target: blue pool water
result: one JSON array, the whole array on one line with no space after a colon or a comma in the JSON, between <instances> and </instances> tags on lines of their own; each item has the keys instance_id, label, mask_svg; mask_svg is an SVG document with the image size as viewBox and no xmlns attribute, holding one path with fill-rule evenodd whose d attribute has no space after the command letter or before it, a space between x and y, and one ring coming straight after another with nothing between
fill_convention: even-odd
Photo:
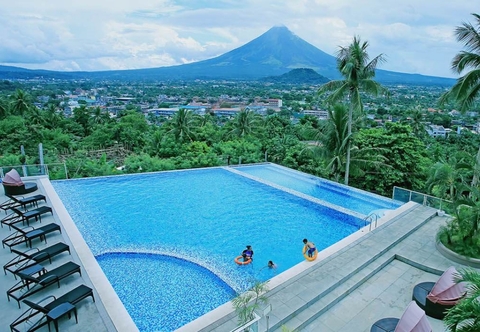
<instances>
[{"instance_id":1,"label":"blue pool water","mask_svg":"<svg viewBox=\"0 0 480 332\"><path fill-rule=\"evenodd\" d=\"M384 210L395 209L404 204L391 199L361 191L352 187L344 186L334 182L323 179L303 173L297 172L272 164L265 164L263 165L256 165L235 167L236 170L252 175L259 178L325 201L362 214L367 215L375 211Z\"/></svg>"},{"instance_id":2,"label":"blue pool water","mask_svg":"<svg viewBox=\"0 0 480 332\"><path fill-rule=\"evenodd\" d=\"M53 186L133 319L141 331L171 331L199 317L218 305L229 301L235 292L245 291L256 280L267 280L304 260L301 251L305 236L321 250L335 243L356 231L365 224L363 220L290 194L221 168L206 169L58 181L52 181ZM237 266L233 260L249 243L255 251L254 262L246 266ZM270 259L279 266L275 271L265 267ZM197 287L206 289L202 293Z\"/></svg>"}]
</instances>

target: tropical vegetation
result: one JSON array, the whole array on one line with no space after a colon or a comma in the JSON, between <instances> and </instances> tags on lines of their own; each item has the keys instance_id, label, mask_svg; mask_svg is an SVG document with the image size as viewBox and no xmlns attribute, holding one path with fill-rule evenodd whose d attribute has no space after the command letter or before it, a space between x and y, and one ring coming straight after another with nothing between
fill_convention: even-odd
<instances>
[{"instance_id":1,"label":"tropical vegetation","mask_svg":"<svg viewBox=\"0 0 480 332\"><path fill-rule=\"evenodd\" d=\"M369 44L366 41L362 42L360 38L355 36L351 44L347 47L341 47L337 53L337 67L343 77L343 80L333 80L326 83L320 87L318 93L322 94L330 92L326 99L327 103L333 106L336 102L347 100L349 107L347 126L347 131L345 139L346 160L345 161L345 178L344 183L348 186L349 180L349 174L351 158L351 141L354 112L356 117L363 115L363 105L361 95L361 91L376 96L380 93L387 90L374 80L376 66L384 61L384 56L381 54L370 60L367 50Z\"/></svg>"},{"instance_id":2,"label":"tropical vegetation","mask_svg":"<svg viewBox=\"0 0 480 332\"><path fill-rule=\"evenodd\" d=\"M450 332L473 332L480 331L480 273L472 269L465 269L460 271L456 282L465 282L467 289L467 295L456 305L452 308L448 310L444 320L445 325Z\"/></svg>"},{"instance_id":3,"label":"tropical vegetation","mask_svg":"<svg viewBox=\"0 0 480 332\"><path fill-rule=\"evenodd\" d=\"M460 254L470 257L480 258L480 192L478 186L480 163L480 145L475 159L464 153L455 153L448 162L434 164L434 174L428 183L430 187L435 186L437 190L452 199L455 205L454 218L447 223L437 234L438 240L450 249ZM451 99L457 104L462 112L466 112L473 104L480 92L480 15L473 14L477 24L466 23L456 28L455 34L459 42L463 42L465 49L456 55L452 61L452 69L460 74L467 72L457 80L456 84L439 99L441 103Z\"/></svg>"}]
</instances>

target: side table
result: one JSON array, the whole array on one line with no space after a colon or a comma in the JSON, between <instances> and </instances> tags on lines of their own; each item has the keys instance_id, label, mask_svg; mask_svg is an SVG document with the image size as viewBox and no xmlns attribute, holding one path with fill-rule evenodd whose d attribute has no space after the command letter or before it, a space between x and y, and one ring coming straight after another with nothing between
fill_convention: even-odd
<instances>
[{"instance_id":1,"label":"side table","mask_svg":"<svg viewBox=\"0 0 480 332\"><path fill-rule=\"evenodd\" d=\"M70 318L72 310L75 316L76 322L77 324L78 322L77 311L75 306L68 302L66 302L57 306L51 310L47 313L47 318L49 330L50 332L50 322L53 321L55 327L55 331L58 332L58 319L66 314L68 314L69 318Z\"/></svg>"}]
</instances>

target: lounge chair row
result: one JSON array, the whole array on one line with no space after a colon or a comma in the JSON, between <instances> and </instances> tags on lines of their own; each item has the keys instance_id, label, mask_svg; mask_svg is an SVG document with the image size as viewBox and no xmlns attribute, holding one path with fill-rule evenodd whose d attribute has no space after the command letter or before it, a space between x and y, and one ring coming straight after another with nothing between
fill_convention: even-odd
<instances>
[{"instance_id":1,"label":"lounge chair row","mask_svg":"<svg viewBox=\"0 0 480 332\"><path fill-rule=\"evenodd\" d=\"M396 318L384 318L374 323L370 331L375 332L411 331L420 332L431 332L432 328L429 323L426 317L427 315L437 319L443 319L449 309L458 303L466 294L466 286L464 282L457 283L454 278L458 273L454 267L449 267L436 282L423 282L415 286L413 291L412 300L400 319Z\"/></svg>"}]
</instances>

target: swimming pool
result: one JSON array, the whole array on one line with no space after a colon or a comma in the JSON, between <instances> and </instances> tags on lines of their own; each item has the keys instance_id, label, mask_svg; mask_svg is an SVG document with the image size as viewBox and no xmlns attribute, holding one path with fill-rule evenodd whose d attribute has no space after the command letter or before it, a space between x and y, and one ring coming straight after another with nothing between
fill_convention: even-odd
<instances>
[{"instance_id":1,"label":"swimming pool","mask_svg":"<svg viewBox=\"0 0 480 332\"><path fill-rule=\"evenodd\" d=\"M298 191L305 194L346 209L354 211L363 214L367 216L376 211L396 209L404 203L363 191L324 179L313 176L273 164L262 164L260 165L236 166L234 169L254 176L266 181L272 182L278 185Z\"/></svg>"},{"instance_id":2,"label":"swimming pool","mask_svg":"<svg viewBox=\"0 0 480 332\"><path fill-rule=\"evenodd\" d=\"M364 224L363 220L290 194L221 168L204 169L58 181L52 181L52 184L135 323L141 331L172 331L231 299L238 292L246 290L254 280L267 280L304 260L301 252L303 237L309 238L322 250L351 234ZM254 263L239 267L232 261L249 243L255 251ZM266 268L267 260L273 260L279 267L275 270Z\"/></svg>"}]
</instances>

